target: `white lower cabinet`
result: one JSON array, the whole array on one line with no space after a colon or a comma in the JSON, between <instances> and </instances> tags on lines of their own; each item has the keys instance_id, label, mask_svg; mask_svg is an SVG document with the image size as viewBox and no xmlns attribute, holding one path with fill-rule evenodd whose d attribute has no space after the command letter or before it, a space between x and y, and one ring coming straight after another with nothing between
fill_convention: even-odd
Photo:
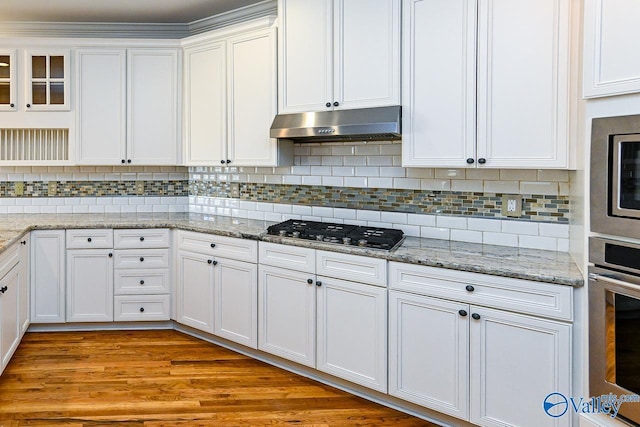
<instances>
[{"instance_id":1,"label":"white lower cabinet","mask_svg":"<svg viewBox=\"0 0 640 427\"><path fill-rule=\"evenodd\" d=\"M177 322L207 332L252 348L257 348L257 264L257 245L255 241L183 231L177 231L178 249L177 253L178 263L176 292ZM223 257L231 255L234 259Z\"/></svg>"},{"instance_id":2,"label":"white lower cabinet","mask_svg":"<svg viewBox=\"0 0 640 427\"><path fill-rule=\"evenodd\" d=\"M380 277L386 277L386 261L377 259L261 242L260 248L258 324L259 328L259 349L367 387L383 392L387 392L387 287L343 280L318 274L329 272L339 272L346 277L361 277L363 281L377 283ZM306 271L295 271L282 268L288 261Z\"/></svg>"},{"instance_id":3,"label":"white lower cabinet","mask_svg":"<svg viewBox=\"0 0 640 427\"><path fill-rule=\"evenodd\" d=\"M17 242L0 256L0 373L3 371L17 347L22 336L21 331L20 311L22 288L28 286L24 276L24 271L21 265L20 249Z\"/></svg>"},{"instance_id":4,"label":"white lower cabinet","mask_svg":"<svg viewBox=\"0 0 640 427\"><path fill-rule=\"evenodd\" d=\"M401 292L389 291L389 394L414 403L457 417L466 419L468 415L469 363L469 327L468 316L462 317L458 311L463 310L468 313L468 306L464 304Z\"/></svg>"},{"instance_id":5,"label":"white lower cabinet","mask_svg":"<svg viewBox=\"0 0 640 427\"><path fill-rule=\"evenodd\" d=\"M214 334L252 348L257 348L257 305L258 301L257 292L257 264L222 258L218 258L218 263L214 268L215 273L214 286Z\"/></svg>"},{"instance_id":6,"label":"white lower cabinet","mask_svg":"<svg viewBox=\"0 0 640 427\"><path fill-rule=\"evenodd\" d=\"M516 427L571 426L571 417L551 418L543 410L543 401L548 394L556 392L571 396L571 323L510 312L499 307L522 303L507 297L511 291L508 286L511 279L496 278L496 283L504 282L504 292L500 298L499 286L486 283L491 276L443 270L391 262L390 270L389 313L389 394L414 403L484 426ZM512 279L520 288L520 295L551 294L548 286L536 283ZM571 294L557 300L557 307L569 307L568 312L558 311L554 315L560 319L571 314ZM492 293L494 298L485 300L494 307L479 306L468 302L481 299ZM448 286L457 300L444 299L440 293ZM539 297L536 302L544 313L547 301ZM438 298L429 296L429 291L439 293ZM528 308L535 312L535 303ZM457 288L468 294L466 298Z\"/></svg>"},{"instance_id":7,"label":"white lower cabinet","mask_svg":"<svg viewBox=\"0 0 640 427\"><path fill-rule=\"evenodd\" d=\"M324 372L337 376L381 392L387 392L387 288L318 276L317 297L317 369Z\"/></svg>"},{"instance_id":8,"label":"white lower cabinet","mask_svg":"<svg viewBox=\"0 0 640 427\"><path fill-rule=\"evenodd\" d=\"M66 301L66 263L65 240L65 230L36 230L31 232L31 246L30 250L31 266L31 323L64 323L66 319L65 305Z\"/></svg>"},{"instance_id":9,"label":"white lower cabinet","mask_svg":"<svg viewBox=\"0 0 640 427\"><path fill-rule=\"evenodd\" d=\"M30 295L31 291L30 286L30 236L28 232L20 241L20 246L19 255L22 281L20 286L19 301L19 314L18 318L20 331L20 336L22 337L30 325Z\"/></svg>"},{"instance_id":10,"label":"white lower cabinet","mask_svg":"<svg viewBox=\"0 0 640 427\"><path fill-rule=\"evenodd\" d=\"M258 349L307 366L315 367L315 341L316 295L315 274L284 269L277 267L259 265L258 293L259 299L258 312L259 338Z\"/></svg>"},{"instance_id":11,"label":"white lower cabinet","mask_svg":"<svg viewBox=\"0 0 640 427\"><path fill-rule=\"evenodd\" d=\"M570 410L565 417L551 418L543 409L543 402L548 394L556 391L570 397L571 381L571 325L482 307L471 306L470 333L470 400L471 406L470 421L481 426L554 427L571 425Z\"/></svg>"},{"instance_id":12,"label":"white lower cabinet","mask_svg":"<svg viewBox=\"0 0 640 427\"><path fill-rule=\"evenodd\" d=\"M177 295L177 322L206 332L213 333L214 312L213 285L215 273L212 267L212 257L187 251L178 251L178 272Z\"/></svg>"},{"instance_id":13,"label":"white lower cabinet","mask_svg":"<svg viewBox=\"0 0 640 427\"><path fill-rule=\"evenodd\" d=\"M113 322L113 249L78 249L76 250L67 250L67 295L66 318L67 322Z\"/></svg>"}]
</instances>

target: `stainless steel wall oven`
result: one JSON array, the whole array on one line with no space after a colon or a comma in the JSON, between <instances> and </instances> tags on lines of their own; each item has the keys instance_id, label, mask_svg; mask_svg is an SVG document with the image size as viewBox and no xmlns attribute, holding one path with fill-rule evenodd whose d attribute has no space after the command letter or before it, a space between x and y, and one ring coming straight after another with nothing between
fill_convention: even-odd
<instances>
[{"instance_id":1,"label":"stainless steel wall oven","mask_svg":"<svg viewBox=\"0 0 640 427\"><path fill-rule=\"evenodd\" d=\"M618 396L633 394L640 394L640 339L637 334L640 329L640 244L628 243L594 236L590 241L590 258L594 266L589 266L589 368L590 396L600 396L612 393ZM622 403L618 416L640 425L640 403Z\"/></svg>"},{"instance_id":2,"label":"stainless steel wall oven","mask_svg":"<svg viewBox=\"0 0 640 427\"><path fill-rule=\"evenodd\" d=\"M591 154L591 231L628 238L640 239L640 115L596 118L592 123Z\"/></svg>"}]
</instances>

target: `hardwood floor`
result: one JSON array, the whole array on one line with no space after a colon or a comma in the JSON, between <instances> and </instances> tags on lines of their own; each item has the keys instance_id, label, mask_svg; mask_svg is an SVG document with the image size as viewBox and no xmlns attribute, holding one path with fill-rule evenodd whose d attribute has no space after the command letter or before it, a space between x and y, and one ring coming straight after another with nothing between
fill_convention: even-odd
<instances>
[{"instance_id":1,"label":"hardwood floor","mask_svg":"<svg viewBox=\"0 0 640 427\"><path fill-rule=\"evenodd\" d=\"M27 333L0 380L0 427L19 426L146 426L315 426L436 426L425 421L367 401L333 388L175 331L104 331L96 332Z\"/></svg>"}]
</instances>

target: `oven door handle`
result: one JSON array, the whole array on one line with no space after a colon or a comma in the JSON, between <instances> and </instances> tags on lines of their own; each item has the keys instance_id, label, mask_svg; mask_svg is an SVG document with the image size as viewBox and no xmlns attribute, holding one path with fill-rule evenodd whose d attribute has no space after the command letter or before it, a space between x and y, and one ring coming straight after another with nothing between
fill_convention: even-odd
<instances>
[{"instance_id":1,"label":"oven door handle","mask_svg":"<svg viewBox=\"0 0 640 427\"><path fill-rule=\"evenodd\" d=\"M628 288L631 287L639 286L640 283L635 283L626 281L618 276L616 275L608 275L592 273L589 273L589 279L608 283Z\"/></svg>"}]
</instances>

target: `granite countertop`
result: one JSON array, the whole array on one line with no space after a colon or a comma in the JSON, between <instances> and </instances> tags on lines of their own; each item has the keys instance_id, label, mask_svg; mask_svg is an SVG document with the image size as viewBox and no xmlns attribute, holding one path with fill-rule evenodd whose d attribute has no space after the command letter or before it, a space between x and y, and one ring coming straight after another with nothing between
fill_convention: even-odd
<instances>
[{"instance_id":1,"label":"granite countertop","mask_svg":"<svg viewBox=\"0 0 640 427\"><path fill-rule=\"evenodd\" d=\"M103 228L173 228L233 237L251 239L367 256L408 263L529 280L572 286L582 286L584 282L583 276L569 254L561 252L527 249L411 237L407 237L400 247L390 252L379 250L331 244L267 235L265 230L273 222L191 213L140 213L136 214L30 214L0 215L0 252L18 240L28 231L39 229Z\"/></svg>"}]
</instances>

